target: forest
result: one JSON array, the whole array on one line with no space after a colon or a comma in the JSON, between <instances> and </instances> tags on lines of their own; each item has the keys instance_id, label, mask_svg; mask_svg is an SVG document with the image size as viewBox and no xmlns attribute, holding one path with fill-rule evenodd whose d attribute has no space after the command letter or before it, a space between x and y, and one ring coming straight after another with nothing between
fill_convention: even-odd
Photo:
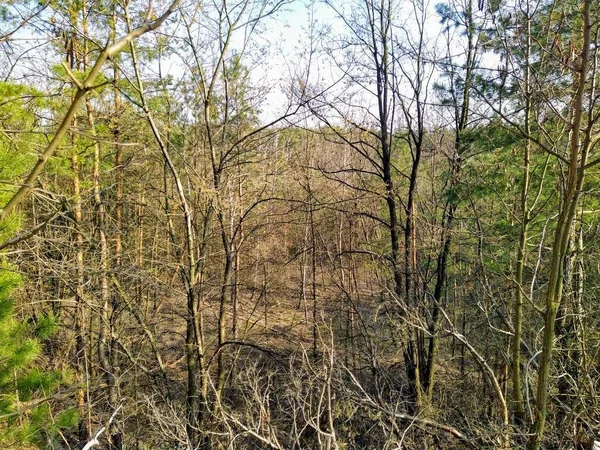
<instances>
[{"instance_id":1,"label":"forest","mask_svg":"<svg viewBox=\"0 0 600 450\"><path fill-rule=\"evenodd\" d=\"M0 0L0 448L19 450L223 450L227 449L326 450L456 450L460 449L591 450L600 447L600 144L600 1L585 0Z\"/></svg>"}]
</instances>

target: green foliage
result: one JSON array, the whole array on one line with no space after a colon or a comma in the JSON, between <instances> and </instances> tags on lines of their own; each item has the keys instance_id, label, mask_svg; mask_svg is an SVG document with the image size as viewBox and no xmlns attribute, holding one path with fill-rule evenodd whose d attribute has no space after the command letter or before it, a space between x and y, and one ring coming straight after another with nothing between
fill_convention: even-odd
<instances>
[{"instance_id":1,"label":"green foliage","mask_svg":"<svg viewBox=\"0 0 600 450\"><path fill-rule=\"evenodd\" d=\"M20 223L20 219L18 215L13 214L8 217L4 220L0 222L0 242L3 242L10 238L19 227Z\"/></svg>"},{"instance_id":2,"label":"green foliage","mask_svg":"<svg viewBox=\"0 0 600 450\"><path fill-rule=\"evenodd\" d=\"M214 115L213 120L217 121L229 126L232 140L238 131L248 129L258 125L260 111L256 105L252 103L251 99L252 91L250 77L250 73L247 67L243 65L240 55L234 55L228 62L221 75L222 79L222 83L227 85L227 89L221 94L214 96Z\"/></svg>"},{"instance_id":3,"label":"green foliage","mask_svg":"<svg viewBox=\"0 0 600 450\"><path fill-rule=\"evenodd\" d=\"M50 406L47 402L39 400L51 394L61 380L61 373L54 371L47 371L35 366L41 347L41 340L50 336L56 326L54 318L50 316L43 316L38 319L37 324L17 320L14 313L11 295L21 282L20 276L14 272L5 261L0 269L0 418L0 445L4 448L17 448L22 444L32 444L47 449L47 444L60 430L71 427L77 421L72 410L60 414L53 420Z\"/></svg>"},{"instance_id":4,"label":"green foliage","mask_svg":"<svg viewBox=\"0 0 600 450\"><path fill-rule=\"evenodd\" d=\"M13 296L23 280L0 253L0 448L31 448L31 444L43 448L48 448L48 443L53 441L59 430L69 427L73 424L72 412L61 417L59 421L54 420L50 405L44 399L50 395L61 381L61 373L44 370L38 363L42 341L51 336L56 327L55 317L48 315L40 315L34 320L20 320L16 317L13 306ZM0 83L0 95L4 100L0 106L0 122L7 131L0 136L0 178L4 183L0 191L0 205L4 205L13 194L21 179L30 169L44 143L42 135L20 132L37 128L36 111L47 106L41 95L32 88L10 83ZM0 221L0 243L14 236L20 228L20 218L18 214L13 214Z\"/></svg>"},{"instance_id":5,"label":"green foliage","mask_svg":"<svg viewBox=\"0 0 600 450\"><path fill-rule=\"evenodd\" d=\"M58 64L52 67L52 71L56 77L62 79L66 82L72 85L72 94L75 94L76 87L73 78L79 83L83 83L88 76L92 69L92 66L83 71L75 70L70 70L70 74L62 64ZM100 73L94 81L94 86L99 86L88 93L88 96L95 97L99 96L104 90L110 88L106 78L103 73Z\"/></svg>"},{"instance_id":6,"label":"green foliage","mask_svg":"<svg viewBox=\"0 0 600 450\"><path fill-rule=\"evenodd\" d=\"M18 179L29 170L37 157L37 153L44 141L42 135L23 132L23 131L36 129L38 119L35 112L45 107L45 102L38 91L30 87L12 83L0 82L0 96L3 100L0 104L0 125L5 130L0 136L0 179L3 183L0 188L0 206L5 204L16 189L17 184L12 182ZM0 239L4 239L18 227L18 219L11 218L0 225Z\"/></svg>"},{"instance_id":7,"label":"green foliage","mask_svg":"<svg viewBox=\"0 0 600 450\"><path fill-rule=\"evenodd\" d=\"M43 315L38 318L36 326L35 333L40 339L46 339L52 336L56 330L58 326L56 319L53 314L46 314L48 315Z\"/></svg>"}]
</instances>

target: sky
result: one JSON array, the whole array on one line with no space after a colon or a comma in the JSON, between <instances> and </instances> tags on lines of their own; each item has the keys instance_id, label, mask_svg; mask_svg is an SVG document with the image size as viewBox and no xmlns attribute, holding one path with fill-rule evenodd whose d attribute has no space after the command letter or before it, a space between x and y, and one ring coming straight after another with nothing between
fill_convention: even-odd
<instances>
[{"instance_id":1,"label":"sky","mask_svg":"<svg viewBox=\"0 0 600 450\"><path fill-rule=\"evenodd\" d=\"M341 50L327 56L323 51L323 47L330 46L335 38L346 32L342 20L338 18L335 11L322 0L292 0L274 15L265 19L255 33L254 40L265 52L259 52L255 47L244 64L249 68L252 85L267 93L259 103L260 117L263 122L269 122L280 116L288 104L288 93L293 82L297 88L299 79L306 80L306 73L310 66L310 75L309 84L330 85L339 79L341 75L331 62L331 57L342 59ZM176 79L184 77L187 69L176 56L160 62L162 74L170 74ZM434 7L437 0L431 0L426 5L426 10L429 17L426 30L432 40L437 39L440 32L439 20L435 13ZM410 34L416 30L409 20L412 12L412 2L408 0L400 3L398 14L400 21L405 20L405 27ZM234 36L231 47L231 54L240 52L244 42L244 30L239 30ZM19 38L39 38L29 30L19 31ZM344 0L331 0L337 9L350 2ZM147 67L150 71L159 72L157 66L153 63ZM205 0L202 4L209 10L211 3ZM37 57L44 57L44 51L40 51ZM311 52L311 38L314 48L315 52ZM176 32L181 35L182 27ZM143 0L138 7L143 7ZM352 11L346 8L347 13Z\"/></svg>"},{"instance_id":2,"label":"sky","mask_svg":"<svg viewBox=\"0 0 600 450\"><path fill-rule=\"evenodd\" d=\"M307 44L310 40L310 34L323 27L334 28L340 24L335 18L333 11L322 2L300 1L293 2L286 6L274 17L269 19L265 24L265 29L257 38L269 48L269 59L266 65L267 71L263 67L259 67L251 74L256 84L268 84L271 88L261 109L261 119L265 122L272 121L284 111L288 103L288 91L290 84L290 80L304 78L310 57L311 68L314 72L323 61L318 57L310 56L310 48Z\"/></svg>"},{"instance_id":3,"label":"sky","mask_svg":"<svg viewBox=\"0 0 600 450\"><path fill-rule=\"evenodd\" d=\"M330 55L324 54L320 48L311 56L310 46L311 36L317 47L325 47L333 45L333 40L348 32L343 22L337 15L336 11L322 1L296 0L282 9L276 16L265 21L265 29L257 38L270 48L267 69L258 66L252 73L253 80L256 85L267 84L272 88L261 108L261 119L265 122L272 120L278 116L287 103L287 93L291 79L304 78L310 64L310 82L324 86L334 84L341 76L341 72L335 69L330 58L334 57L340 61L343 57L341 49ZM434 7L438 0L426 1L425 8L427 16L425 32L431 46L443 51L439 46L445 38L441 35L441 26ZM399 3L398 22L410 33L416 33L413 17L414 10L409 0ZM341 0L334 0L335 8L343 8ZM351 8L345 8L344 13L349 14L353 12ZM344 5L351 2L343 1Z\"/></svg>"}]
</instances>

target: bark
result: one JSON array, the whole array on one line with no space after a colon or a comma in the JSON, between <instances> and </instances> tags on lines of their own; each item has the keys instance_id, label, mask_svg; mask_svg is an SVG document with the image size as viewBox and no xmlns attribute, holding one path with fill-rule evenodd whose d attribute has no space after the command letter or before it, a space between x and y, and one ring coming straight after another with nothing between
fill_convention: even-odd
<instances>
[{"instance_id":1,"label":"bark","mask_svg":"<svg viewBox=\"0 0 600 450\"><path fill-rule=\"evenodd\" d=\"M137 38L150 31L156 30L178 7L181 0L175 0L164 13L152 22L147 21L141 26L132 30L126 35L114 43L103 48L94 64L83 82L79 82L73 75L72 80L78 87L75 95L68 109L51 141L40 155L36 163L21 186L0 212L0 219L8 217L30 192L49 159L53 156L60 143L67 132L76 113L84 102L88 93L96 88L94 84L99 75L106 60L118 54Z\"/></svg>"},{"instance_id":2,"label":"bark","mask_svg":"<svg viewBox=\"0 0 600 450\"><path fill-rule=\"evenodd\" d=\"M512 343L512 377L515 423L518 428L523 425L525 417L525 408L523 396L521 369L522 364L521 355L521 346L523 323L523 297L524 281L523 274L526 261L526 249L531 211L528 206L528 196L530 180L530 165L531 141L527 138L523 155L522 180L520 205L521 215L521 224L516 265L515 280L514 333ZM525 52L525 109L524 128L527 135L531 134L531 99L530 76L530 65L529 61L531 45L531 20L529 12L529 2L527 2L526 14L527 18L526 26L527 30Z\"/></svg>"},{"instance_id":3,"label":"bark","mask_svg":"<svg viewBox=\"0 0 600 450\"><path fill-rule=\"evenodd\" d=\"M439 345L438 328L440 317L440 308L444 306L444 296L448 275L448 265L452 242L454 225L456 214L460 201L457 191L461 178L463 157L466 150L463 137L469 125L471 95L477 50L473 6L473 1L469 0L465 14L465 25L467 36L466 60L464 66L464 82L462 88L460 102L455 98L455 131L453 155L451 162L451 179L447 201L444 208L442 218L442 230L440 244L440 252L438 256L429 330L430 337L427 354L427 361L424 366L425 384L428 399L432 397L435 379L435 362Z\"/></svg>"},{"instance_id":4,"label":"bark","mask_svg":"<svg viewBox=\"0 0 600 450\"><path fill-rule=\"evenodd\" d=\"M186 404L187 415L186 430L188 441L192 446L196 446L198 442L199 412L203 410L206 404L206 378L201 323L198 311L198 303L196 295L198 278L195 237L192 211L184 190L183 183L178 170L173 161L168 147L164 141L148 106L146 97L138 66L136 52L132 42L130 47L136 79L137 89L140 97L141 105L156 142L174 182L179 202L183 211L184 231L185 236L184 261L179 271L181 279L186 291L186 325L185 346L187 381ZM197 385L198 377L201 381L201 389L199 397ZM195 407L200 402L200 408ZM128 22L131 28L129 17ZM170 234L174 236L174 231Z\"/></svg>"},{"instance_id":5,"label":"bark","mask_svg":"<svg viewBox=\"0 0 600 450\"><path fill-rule=\"evenodd\" d=\"M113 333L113 311L111 305L108 279L109 263L108 245L106 227L106 210L102 195L100 175L101 165L101 150L96 133L95 119L89 101L86 101L87 120L90 127L91 134L95 141L93 157L93 184L94 200L96 211L96 227L98 235L99 263L99 280L100 326L98 346L98 353L102 375L107 387L107 401L111 414L117 407L117 375L114 368L113 359L113 341L111 337ZM118 448L113 445L111 429L107 431L110 448Z\"/></svg>"},{"instance_id":6,"label":"bark","mask_svg":"<svg viewBox=\"0 0 600 450\"><path fill-rule=\"evenodd\" d=\"M76 354L76 377L78 384L76 396L77 400L77 408L79 416L78 434L79 442L86 442L90 436L90 428L88 420L89 414L87 410L87 395L85 387L87 383L87 351L84 337L86 333L86 307L83 296L84 274L84 242L81 230L83 218L82 214L79 158L75 149L71 159L71 165L73 176L73 200L75 204L73 207L73 216L75 224L76 273L75 288L76 311L75 326Z\"/></svg>"},{"instance_id":7,"label":"bark","mask_svg":"<svg viewBox=\"0 0 600 450\"><path fill-rule=\"evenodd\" d=\"M74 204L72 208L73 212L75 240L75 270L76 274L74 291L76 304L75 321L76 380L78 384L76 395L77 412L79 416L78 431L78 437L79 443L86 442L90 437L91 424L90 420L91 410L89 410L88 381L88 353L85 342L86 331L86 322L88 314L87 308L84 298L84 285L85 281L84 264L84 237L82 232L83 220L81 185L81 174L80 161L75 132L71 131L70 135L72 147L71 166L73 178L72 184ZM79 64L72 50L65 56L72 70ZM71 130L77 129L78 117L73 117L71 124Z\"/></svg>"},{"instance_id":8,"label":"bark","mask_svg":"<svg viewBox=\"0 0 600 450\"><path fill-rule=\"evenodd\" d=\"M591 122L586 125L584 136L580 136L583 129L585 110L584 101L588 77L591 42L591 0L584 0L582 7L583 22L582 27L582 48L574 72L572 101L570 106L572 114L568 149L569 153L568 173L561 199L561 205L552 246L552 253L548 287L546 292L543 343L540 365L538 371L538 382L535 409L535 421L531 430L531 437L527 446L527 450L539 450L542 445L546 422L551 370L553 359L555 329L557 314L562 301L563 291L563 270L569 241L584 180L588 153L591 141Z\"/></svg>"}]
</instances>

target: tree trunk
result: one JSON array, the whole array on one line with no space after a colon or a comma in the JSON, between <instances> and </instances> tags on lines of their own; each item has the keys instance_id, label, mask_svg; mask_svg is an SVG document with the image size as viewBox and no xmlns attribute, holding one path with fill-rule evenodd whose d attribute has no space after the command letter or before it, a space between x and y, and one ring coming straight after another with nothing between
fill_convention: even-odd
<instances>
[{"instance_id":1,"label":"tree trunk","mask_svg":"<svg viewBox=\"0 0 600 450\"><path fill-rule=\"evenodd\" d=\"M585 171L591 139L591 124L587 125L583 139L581 133L585 113L584 98L586 90L591 41L591 18L590 11L592 0L585 0L582 6L583 19L582 30L582 48L573 82L573 93L571 105L572 117L569 140L569 157L568 172L561 198L561 206L553 241L551 265L545 305L543 344L538 376L537 396L535 407L535 421L531 430L532 434L527 446L528 450L540 450L545 429L554 343L556 319L563 295L563 272L568 245L585 176Z\"/></svg>"}]
</instances>

